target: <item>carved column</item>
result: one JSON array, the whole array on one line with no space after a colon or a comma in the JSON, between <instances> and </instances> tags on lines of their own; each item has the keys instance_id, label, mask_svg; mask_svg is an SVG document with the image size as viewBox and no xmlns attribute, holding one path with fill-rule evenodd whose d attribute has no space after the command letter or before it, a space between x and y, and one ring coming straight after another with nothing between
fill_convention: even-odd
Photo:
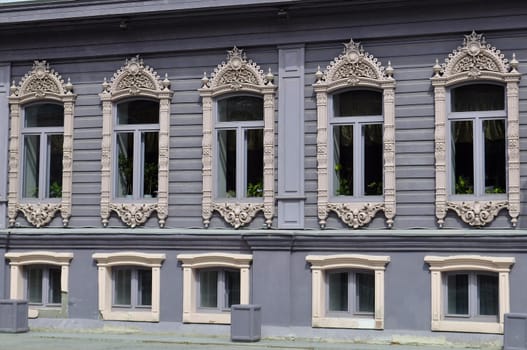
<instances>
[{"instance_id":1,"label":"carved column","mask_svg":"<svg viewBox=\"0 0 527 350\"><path fill-rule=\"evenodd\" d=\"M168 198L169 176L169 142L170 138L169 134L170 128L170 101L171 97L170 93L162 93L160 96L159 135L159 163L158 170L159 168L158 177L158 199L157 214L159 222L159 225L162 229L165 225L166 219L168 216Z\"/></svg>"},{"instance_id":2,"label":"carved column","mask_svg":"<svg viewBox=\"0 0 527 350\"><path fill-rule=\"evenodd\" d=\"M110 95L103 92L100 96L102 101L103 117L102 145L101 166L101 217L103 226L106 227L108 223L110 215L111 178L111 159L112 149L111 145L112 113Z\"/></svg>"},{"instance_id":3,"label":"carved column","mask_svg":"<svg viewBox=\"0 0 527 350\"><path fill-rule=\"evenodd\" d=\"M61 213L64 228L68 225L71 214L72 200L72 184L73 162L73 132L74 128L73 124L74 116L74 107L75 97L71 95L68 95L64 102L64 122L63 171L62 190Z\"/></svg>"},{"instance_id":4,"label":"carved column","mask_svg":"<svg viewBox=\"0 0 527 350\"><path fill-rule=\"evenodd\" d=\"M210 225L210 219L212 215L212 144L213 142L212 127L213 120L212 115L212 99L210 91L201 91L202 96L203 120L202 158L203 174L203 182L202 213L203 223L206 228Z\"/></svg>"},{"instance_id":5,"label":"carved column","mask_svg":"<svg viewBox=\"0 0 527 350\"><path fill-rule=\"evenodd\" d=\"M520 213L520 173L519 130L519 93L518 89L519 81L519 73L506 78L507 84L507 108L508 114L507 135L508 143L507 147L508 157L508 192L509 212L512 226L515 227Z\"/></svg>"},{"instance_id":6,"label":"carved column","mask_svg":"<svg viewBox=\"0 0 527 350\"><path fill-rule=\"evenodd\" d=\"M274 141L274 114L275 116L274 86L263 88L264 100L264 175L263 192L264 202L264 215L267 228L271 228L274 214L274 160L275 156Z\"/></svg>"},{"instance_id":7,"label":"carved column","mask_svg":"<svg viewBox=\"0 0 527 350\"><path fill-rule=\"evenodd\" d=\"M19 163L20 123L20 107L18 103L18 99L11 98L10 114L11 122L11 135L9 145L9 173L8 202L8 208L9 226L14 227L17 214L18 190L19 184L18 171Z\"/></svg>"},{"instance_id":8,"label":"carved column","mask_svg":"<svg viewBox=\"0 0 527 350\"><path fill-rule=\"evenodd\" d=\"M314 89L316 93L317 111L317 163L318 185L317 209L320 228L325 228L327 216L328 216L328 186L329 182L328 175L328 154L327 145L328 141L327 130L327 95L325 87L320 87L315 85Z\"/></svg>"},{"instance_id":9,"label":"carved column","mask_svg":"<svg viewBox=\"0 0 527 350\"><path fill-rule=\"evenodd\" d=\"M434 87L435 117L435 162L436 184L436 216L439 227L443 227L447 209L446 205L447 199L447 191L446 158L446 120L445 81L441 79L431 81Z\"/></svg>"},{"instance_id":10,"label":"carved column","mask_svg":"<svg viewBox=\"0 0 527 350\"><path fill-rule=\"evenodd\" d=\"M395 88L394 83L389 83L384 85L383 91L384 129L383 135L384 151L384 210L386 219L386 223L389 228L393 227L393 221L396 210L396 189L395 166L395 95Z\"/></svg>"}]
</instances>

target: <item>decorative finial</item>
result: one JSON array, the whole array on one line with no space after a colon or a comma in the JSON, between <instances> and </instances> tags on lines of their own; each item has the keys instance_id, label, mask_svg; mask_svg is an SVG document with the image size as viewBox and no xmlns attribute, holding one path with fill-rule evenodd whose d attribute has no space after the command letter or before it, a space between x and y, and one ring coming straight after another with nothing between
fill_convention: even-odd
<instances>
[{"instance_id":1,"label":"decorative finial","mask_svg":"<svg viewBox=\"0 0 527 350\"><path fill-rule=\"evenodd\" d=\"M15 96L18 90L17 85L16 87L15 79L14 81L13 79L12 84L10 88L10 91L12 96Z\"/></svg>"},{"instance_id":2,"label":"decorative finial","mask_svg":"<svg viewBox=\"0 0 527 350\"><path fill-rule=\"evenodd\" d=\"M265 79L268 84L269 85L273 85L274 75L273 76L270 66L268 72L265 76Z\"/></svg>"},{"instance_id":3,"label":"decorative finial","mask_svg":"<svg viewBox=\"0 0 527 350\"><path fill-rule=\"evenodd\" d=\"M103 90L103 92L109 92L110 86L110 84L108 82L106 77L104 77L104 80L102 84Z\"/></svg>"},{"instance_id":4,"label":"decorative finial","mask_svg":"<svg viewBox=\"0 0 527 350\"><path fill-rule=\"evenodd\" d=\"M170 81L168 79L168 73L165 73L165 77L163 81L162 80L163 90L167 91L168 89L169 91Z\"/></svg>"},{"instance_id":5,"label":"decorative finial","mask_svg":"<svg viewBox=\"0 0 527 350\"><path fill-rule=\"evenodd\" d=\"M68 78L67 82L64 87L66 91L66 94L72 94L73 86L71 82L70 78Z\"/></svg>"},{"instance_id":6,"label":"decorative finial","mask_svg":"<svg viewBox=\"0 0 527 350\"><path fill-rule=\"evenodd\" d=\"M315 74L316 79L316 83L321 83L323 79L324 75L322 71L320 69L320 65L318 65L317 70L317 72Z\"/></svg>"},{"instance_id":7,"label":"decorative finial","mask_svg":"<svg viewBox=\"0 0 527 350\"><path fill-rule=\"evenodd\" d=\"M394 71L393 67L391 65L391 61L388 61L388 65L386 69L385 68L385 72L388 78L393 79L393 75Z\"/></svg>"},{"instance_id":8,"label":"decorative finial","mask_svg":"<svg viewBox=\"0 0 527 350\"><path fill-rule=\"evenodd\" d=\"M441 65L440 67L439 62L437 58L436 57L435 65L434 63L433 69L434 73L434 77L440 77Z\"/></svg>"},{"instance_id":9,"label":"decorative finial","mask_svg":"<svg viewBox=\"0 0 527 350\"><path fill-rule=\"evenodd\" d=\"M516 73L517 71L518 73L517 69L519 65L519 63L516 58L515 53L513 53L512 56L512 58L510 62L510 65L512 69L511 71Z\"/></svg>"},{"instance_id":10,"label":"decorative finial","mask_svg":"<svg viewBox=\"0 0 527 350\"><path fill-rule=\"evenodd\" d=\"M209 86L209 80L205 71L203 74L203 76L201 80L202 84L202 88L208 88Z\"/></svg>"}]
</instances>

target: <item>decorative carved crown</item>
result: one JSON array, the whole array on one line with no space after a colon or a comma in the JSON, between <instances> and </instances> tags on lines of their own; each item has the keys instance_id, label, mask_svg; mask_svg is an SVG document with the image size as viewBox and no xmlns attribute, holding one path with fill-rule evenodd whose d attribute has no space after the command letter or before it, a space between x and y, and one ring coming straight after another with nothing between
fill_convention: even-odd
<instances>
[{"instance_id":1,"label":"decorative carved crown","mask_svg":"<svg viewBox=\"0 0 527 350\"><path fill-rule=\"evenodd\" d=\"M128 90L129 94L136 95L143 89L158 91L169 91L170 82L166 74L163 81L154 69L144 64L144 61L138 55L125 61L125 65L120 68L113 76L110 83L108 83L105 77L103 84L103 94L108 93L109 94L124 90Z\"/></svg>"},{"instance_id":2,"label":"decorative carved crown","mask_svg":"<svg viewBox=\"0 0 527 350\"><path fill-rule=\"evenodd\" d=\"M463 42L463 46L460 46L449 54L444 63L440 65L437 59L434 68L434 77L446 77L462 73L464 73L473 78L478 78L483 71L499 73L502 74L512 72L517 72L518 62L513 53L513 59L509 62L499 50L487 43L484 36L473 31L470 35L465 35Z\"/></svg>"},{"instance_id":3,"label":"decorative carved crown","mask_svg":"<svg viewBox=\"0 0 527 350\"><path fill-rule=\"evenodd\" d=\"M32 70L25 74L17 87L14 80L10 88L11 96L14 97L22 97L26 95L34 95L35 97L42 98L47 94L66 95L71 95L73 91L73 86L68 78L68 83L65 84L61 76L53 70L45 60L40 61L36 60L34 62Z\"/></svg>"},{"instance_id":4,"label":"decorative carved crown","mask_svg":"<svg viewBox=\"0 0 527 350\"><path fill-rule=\"evenodd\" d=\"M223 86L227 86L234 90L238 90L242 88L244 84L260 86L271 85L274 79L274 77L270 69L268 73L264 75L264 73L256 63L251 60L248 60L243 50L234 46L233 50L228 50L227 62L224 61L216 67L209 80L207 77L205 72L202 81L202 88L214 88Z\"/></svg>"},{"instance_id":5,"label":"decorative carved crown","mask_svg":"<svg viewBox=\"0 0 527 350\"><path fill-rule=\"evenodd\" d=\"M348 43L344 43L345 47L342 54L337 57L327 66L325 71L321 72L319 67L316 73L316 84L329 83L345 79L347 79L350 85L358 84L362 78L377 80L393 80L393 69L389 61L388 67L384 68L378 60L367 52L365 52L360 42L354 42L352 38Z\"/></svg>"}]
</instances>

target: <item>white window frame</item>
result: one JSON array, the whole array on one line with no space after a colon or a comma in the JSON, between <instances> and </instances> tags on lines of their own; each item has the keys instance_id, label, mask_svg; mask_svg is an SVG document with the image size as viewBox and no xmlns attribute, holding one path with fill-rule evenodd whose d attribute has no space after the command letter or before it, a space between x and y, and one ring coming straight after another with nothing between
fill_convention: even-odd
<instances>
[{"instance_id":1,"label":"white window frame","mask_svg":"<svg viewBox=\"0 0 527 350\"><path fill-rule=\"evenodd\" d=\"M33 67L21 80L17 86L14 81L10 89L11 94L9 98L11 123L10 127L8 209L9 226L14 228L19 211L23 213L27 221L35 227L41 227L49 224L54 218L56 213L60 211L63 226L68 226L71 215L73 132L74 105L76 97L73 93L73 86L69 80L65 83L61 76L51 68L46 61L35 61ZM29 129L24 128L24 120L23 116L25 107L37 103L55 103L64 106L64 123L62 128L52 128L58 133L63 133L63 158L62 181L62 195L60 199L49 198L39 195L39 199L22 198L22 169L24 162L18 160L23 158L24 143L24 135ZM44 193L44 188L39 187L39 192ZM44 182L41 175L40 182Z\"/></svg>"},{"instance_id":2,"label":"white window frame","mask_svg":"<svg viewBox=\"0 0 527 350\"><path fill-rule=\"evenodd\" d=\"M267 228L271 227L274 214L274 172L275 106L275 101L276 88L273 84L274 77L270 70L266 75L255 62L247 59L242 50L236 47L228 51L227 62L222 62L213 72L210 79L204 74L202 81L202 86L199 90L203 105L203 140L202 144L203 182L202 217L205 228L209 226L214 211L218 212L224 220L235 228L241 227L250 223L259 211L263 212ZM217 198L215 180L217 169L217 154L214 146L216 142L214 117L217 99L222 98L228 94L251 95L262 96L264 109L263 134L264 146L263 203L252 198L241 198L235 201L228 201Z\"/></svg>"},{"instance_id":3,"label":"white window frame","mask_svg":"<svg viewBox=\"0 0 527 350\"><path fill-rule=\"evenodd\" d=\"M166 258L166 254L154 253L131 252L101 253L96 253L91 256L97 262L98 270L98 286L99 310L103 320L137 321L150 322L159 322L160 308L160 271L162 263ZM113 307L113 299L114 287L112 269L120 267L132 268L148 268L152 269L152 304L150 308L133 308Z\"/></svg>"},{"instance_id":4,"label":"white window frame","mask_svg":"<svg viewBox=\"0 0 527 350\"><path fill-rule=\"evenodd\" d=\"M392 228L395 215L395 104L394 98L395 90L394 70L389 61L387 67L382 67L376 58L364 51L361 45L350 40L345 46L343 53L334 59L323 73L319 68L315 75L317 80L313 85L317 101L317 163L318 185L318 218L320 227L325 229L329 213L333 212L346 224L351 228L357 229L370 223L379 211L383 211L386 219L387 228ZM334 170L333 163L332 144L333 136L328 137L328 133L332 133L332 113L332 94L338 93L351 88L381 90L383 95L383 188L383 193L377 202L365 197L361 199L346 196L347 199L338 199L329 193L332 186L330 178Z\"/></svg>"},{"instance_id":5,"label":"white window frame","mask_svg":"<svg viewBox=\"0 0 527 350\"><path fill-rule=\"evenodd\" d=\"M169 88L170 82L166 74L163 81L152 68L144 64L143 60L137 56L127 61L114 75L110 82L104 81L102 85L104 91L99 95L102 102L103 116L101 171L101 218L104 228L108 225L112 211L116 213L123 223L132 228L144 224L155 210L157 214L159 227L164 227L168 216L168 177L169 155L170 105L173 93ZM115 149L114 131L116 130L114 110L119 102L123 102L126 99L152 99L159 102L159 128L158 197L154 200L138 198L128 202L122 198L114 198L116 183L116 161L111 162L117 153Z\"/></svg>"},{"instance_id":6,"label":"white window frame","mask_svg":"<svg viewBox=\"0 0 527 350\"><path fill-rule=\"evenodd\" d=\"M514 257L499 257L472 255L458 255L456 256L425 256L424 261L430 266L431 278L431 330L436 331L467 332L488 333L494 333L503 334L504 319L504 315L510 311L510 289L509 276L511 267L515 262ZM477 319L459 320L446 315L445 284L444 279L448 272L484 272L497 273L499 282L499 315L497 321L482 321Z\"/></svg>"},{"instance_id":7,"label":"white window frame","mask_svg":"<svg viewBox=\"0 0 527 350\"><path fill-rule=\"evenodd\" d=\"M384 273L386 266L390 260L389 256L360 255L356 254L337 254L335 255L310 255L306 256L306 261L311 264L312 276L312 327L329 328L347 328L370 329L384 329ZM337 316L327 310L328 301L327 290L328 289L326 276L328 272L332 272L337 270L360 271L373 271L375 283L375 293L374 314L369 317L359 315L349 314L349 317Z\"/></svg>"},{"instance_id":8,"label":"white window frame","mask_svg":"<svg viewBox=\"0 0 527 350\"><path fill-rule=\"evenodd\" d=\"M61 304L58 308L53 305L53 307L32 305L29 305L28 314L28 318L37 318L40 312L51 308L59 309L65 315L67 315L67 297L69 289L69 269L70 263L73 258L73 253L63 252L41 251L30 251L26 252L9 252L4 255L9 262L10 270L10 299L26 299L27 288L25 267L32 266L58 266L61 270Z\"/></svg>"},{"instance_id":9,"label":"white window frame","mask_svg":"<svg viewBox=\"0 0 527 350\"><path fill-rule=\"evenodd\" d=\"M435 141L436 213L437 223L440 228L444 226L448 210L454 211L462 221L471 226L481 227L490 223L496 218L502 209L508 209L512 227L516 226L520 212L519 125L519 82L521 75L517 69L519 64L514 54L512 60L508 61L500 51L488 44L482 34L473 32L469 35L465 35L463 46L453 51L441 66L437 60L433 68L434 75L431 79L434 90L435 114ZM506 196L465 196L460 197L451 195L450 183L450 148L447 144L450 133L450 119L458 113L450 113L449 89L467 83L494 83L505 87L505 106L507 158L506 169L507 185ZM475 164L475 171L480 166Z\"/></svg>"},{"instance_id":10,"label":"white window frame","mask_svg":"<svg viewBox=\"0 0 527 350\"><path fill-rule=\"evenodd\" d=\"M201 254L178 254L177 259L182 262L183 274L183 323L206 323L231 324L231 315L230 311L220 312L208 309L200 308L198 304L198 297L199 283L197 275L200 269L231 269L240 271L240 304L249 304L250 298L250 281L249 270L252 259L251 254L207 253Z\"/></svg>"}]
</instances>

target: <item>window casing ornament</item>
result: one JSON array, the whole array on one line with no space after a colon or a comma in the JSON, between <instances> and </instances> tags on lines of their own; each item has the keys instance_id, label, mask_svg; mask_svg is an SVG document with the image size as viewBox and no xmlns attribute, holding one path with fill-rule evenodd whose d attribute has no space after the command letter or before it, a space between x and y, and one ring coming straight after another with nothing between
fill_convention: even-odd
<instances>
[{"instance_id":1,"label":"window casing ornament","mask_svg":"<svg viewBox=\"0 0 527 350\"><path fill-rule=\"evenodd\" d=\"M16 86L14 80L10 90L10 95L9 99L11 124L10 129L8 210L9 224L12 228L15 224L17 215L21 211L28 222L37 227L41 227L49 224L57 212L61 212L62 221L64 226L68 225L71 214L73 131L73 125L74 105L76 97L73 93L73 86L69 80L65 83L61 76L51 68L46 61L34 61L32 70L25 75ZM21 134L23 127L25 107L34 103L43 103L60 104L64 109L62 129L59 133L63 135L62 150L62 184L60 200L53 200L47 195L39 195L38 200L24 199L22 195L22 187L21 178L23 162L20 162L24 139Z\"/></svg>"},{"instance_id":2,"label":"window casing ornament","mask_svg":"<svg viewBox=\"0 0 527 350\"><path fill-rule=\"evenodd\" d=\"M199 90L203 105L203 139L202 143L203 183L202 215L204 226L208 227L214 210L221 214L224 220L236 228L243 226L251 222L258 212L263 211L267 228L271 227L274 214L274 128L275 94L276 88L273 84L274 77L270 70L265 75L259 66L251 60L247 60L244 51L236 47L228 51L227 62L222 62L213 72L210 79L204 74L202 81L202 86ZM227 94L263 96L263 201L242 199L231 201L217 200L218 191L213 184L218 175L218 169L213 169L213 160L215 161L217 149L213 142L215 129L214 116L217 111L217 99Z\"/></svg>"},{"instance_id":3,"label":"window casing ornament","mask_svg":"<svg viewBox=\"0 0 527 350\"><path fill-rule=\"evenodd\" d=\"M101 192L101 215L102 223L106 228L112 211L116 213L125 224L132 227L144 224L153 212L157 212L159 226L164 227L168 213L168 175L169 153L169 133L170 103L173 93L169 88L170 82L166 74L164 81L150 66L145 66L143 60L137 56L127 61L114 75L110 82L105 79L102 85L103 91L100 95L103 111L102 167ZM158 191L157 198L153 200L116 201L115 196L115 185L112 180L112 171L116 177L118 169L113 163L117 164L114 160L116 154L114 136L116 104L125 99L151 99L159 101L159 131L158 142L159 146L158 177Z\"/></svg>"},{"instance_id":4,"label":"window casing ornament","mask_svg":"<svg viewBox=\"0 0 527 350\"><path fill-rule=\"evenodd\" d=\"M385 69L373 56L364 51L360 44L351 40L345 44L345 50L329 64L323 73L319 68L316 73L316 82L312 85L316 94L317 112L317 157L318 189L318 217L321 228L325 228L328 215L330 211L335 212L341 220L349 226L356 229L368 224L379 211L384 211L387 226L391 228L395 214L395 133L394 129L395 107L394 98L395 88L394 71L389 61ZM333 170L328 168L334 163L329 158L328 151L330 147L328 135L328 118L331 113L328 106L328 101L333 93L352 88L381 90L383 95L382 101L383 117L383 194L382 201L370 203L364 195L344 202L331 200L329 193L330 181L329 176Z\"/></svg>"},{"instance_id":5,"label":"window casing ornament","mask_svg":"<svg viewBox=\"0 0 527 350\"><path fill-rule=\"evenodd\" d=\"M480 227L492 222L502 209L507 209L511 220L511 225L515 227L520 213L519 124L519 82L521 75L517 69L519 64L514 55L510 62L494 47L487 43L482 34L478 34L473 31L470 35L466 35L463 44L451 53L441 66L437 60L433 68L434 74L431 81L434 88L435 110L435 143L436 175L436 216L439 227L443 227L448 210L454 211L466 223L472 226ZM461 84L466 83L499 83L505 87L506 121L506 142L507 148L506 175L507 198L503 199L484 196L467 200L455 200L449 193L447 175L449 170L447 165L448 147L447 138L449 123L448 117L449 105L447 88Z\"/></svg>"}]
</instances>

